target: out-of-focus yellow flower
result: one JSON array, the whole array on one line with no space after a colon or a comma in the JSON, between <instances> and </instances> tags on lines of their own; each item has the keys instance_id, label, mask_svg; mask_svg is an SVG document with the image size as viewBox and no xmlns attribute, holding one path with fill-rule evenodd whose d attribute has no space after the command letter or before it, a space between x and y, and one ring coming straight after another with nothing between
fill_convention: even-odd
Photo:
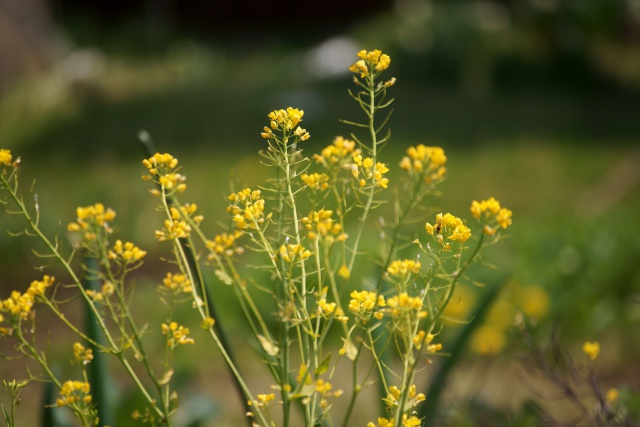
<instances>
[{"instance_id":1,"label":"out-of-focus yellow flower","mask_svg":"<svg viewBox=\"0 0 640 427\"><path fill-rule=\"evenodd\" d=\"M163 286L167 289L174 291L185 293L192 293L192 288L191 283L185 275L180 273L177 274L167 273L163 281Z\"/></svg>"},{"instance_id":2,"label":"out-of-focus yellow flower","mask_svg":"<svg viewBox=\"0 0 640 427\"><path fill-rule=\"evenodd\" d=\"M542 287L532 285L530 286L526 286L516 290L516 301L519 307L525 315L538 318L545 316L549 309L550 301L547 293Z\"/></svg>"},{"instance_id":3,"label":"out-of-focus yellow flower","mask_svg":"<svg viewBox=\"0 0 640 427\"><path fill-rule=\"evenodd\" d=\"M316 162L322 164L325 168L340 167L345 166L351 162L354 154L359 154L360 150L355 148L356 144L355 141L343 138L342 136L339 136L334 139L333 143L322 150L320 154L315 154L313 157Z\"/></svg>"},{"instance_id":4,"label":"out-of-focus yellow flower","mask_svg":"<svg viewBox=\"0 0 640 427\"><path fill-rule=\"evenodd\" d=\"M307 237L312 240L319 239L327 244L331 244L335 242L344 242L349 236L344 232L341 224L334 221L332 217L334 211L330 210L320 209L321 210L311 212L301 220L307 231Z\"/></svg>"},{"instance_id":5,"label":"out-of-focus yellow flower","mask_svg":"<svg viewBox=\"0 0 640 427\"><path fill-rule=\"evenodd\" d=\"M295 262L299 260L305 260L310 257L313 253L305 248L299 244L284 244L279 248L278 252L285 262L291 263Z\"/></svg>"},{"instance_id":6,"label":"out-of-focus yellow flower","mask_svg":"<svg viewBox=\"0 0 640 427\"><path fill-rule=\"evenodd\" d=\"M430 183L442 179L446 172L445 165L447 158L442 147L432 147L421 144L407 149L407 155L401 160L400 165L401 169L406 170L410 175L423 178L426 183Z\"/></svg>"},{"instance_id":7,"label":"out-of-focus yellow flower","mask_svg":"<svg viewBox=\"0 0 640 427\"><path fill-rule=\"evenodd\" d=\"M112 229L108 224L115 219L116 213L111 208L107 208L101 203L96 203L96 204L84 207L77 207L76 212L77 218L76 222L68 224L67 229L73 232L80 231L84 232L83 237L85 241L94 241L98 238L98 234L102 231L108 234L112 233Z\"/></svg>"},{"instance_id":8,"label":"out-of-focus yellow flower","mask_svg":"<svg viewBox=\"0 0 640 427\"><path fill-rule=\"evenodd\" d=\"M92 349L88 349L84 347L81 343L75 342L73 347L74 351L74 361L81 363L85 365L89 363L93 360L93 353Z\"/></svg>"},{"instance_id":9,"label":"out-of-focus yellow flower","mask_svg":"<svg viewBox=\"0 0 640 427\"><path fill-rule=\"evenodd\" d=\"M324 190L329 187L329 176L323 173L317 173L307 174L305 173L300 176L301 180L313 191Z\"/></svg>"},{"instance_id":10,"label":"out-of-focus yellow flower","mask_svg":"<svg viewBox=\"0 0 640 427\"><path fill-rule=\"evenodd\" d=\"M0 164L2 164L6 166L11 166L12 164L12 155L10 150L4 149L0 149Z\"/></svg>"},{"instance_id":11,"label":"out-of-focus yellow flower","mask_svg":"<svg viewBox=\"0 0 640 427\"><path fill-rule=\"evenodd\" d=\"M60 392L60 398L55 402L58 407L66 406L77 403L83 404L87 404L91 403L92 398L90 394L90 385L88 382L78 381L70 381L63 382Z\"/></svg>"},{"instance_id":12,"label":"out-of-focus yellow flower","mask_svg":"<svg viewBox=\"0 0 640 427\"><path fill-rule=\"evenodd\" d=\"M600 346L599 342L595 341L591 342L585 342L583 345L583 351L586 355L591 361L595 360L599 355L600 351Z\"/></svg>"},{"instance_id":13,"label":"out-of-focus yellow flower","mask_svg":"<svg viewBox=\"0 0 640 427\"><path fill-rule=\"evenodd\" d=\"M23 293L14 290L6 300L0 300L0 311L19 317L21 319L27 319L30 315L37 298L43 298L47 289L52 286L55 281L54 276L45 275L42 280L33 280L28 289Z\"/></svg>"},{"instance_id":14,"label":"out-of-focus yellow flower","mask_svg":"<svg viewBox=\"0 0 640 427\"><path fill-rule=\"evenodd\" d=\"M117 259L127 263L135 262L141 260L147 253L146 251L142 250L129 241L124 243L120 240L117 240L114 245L112 249L108 253L108 257L111 259Z\"/></svg>"},{"instance_id":15,"label":"out-of-focus yellow flower","mask_svg":"<svg viewBox=\"0 0 640 427\"><path fill-rule=\"evenodd\" d=\"M470 348L475 352L481 354L492 355L497 354L502 351L506 343L506 338L502 329L499 329L493 326L483 325L478 327L472 336L470 342Z\"/></svg>"},{"instance_id":16,"label":"out-of-focus yellow flower","mask_svg":"<svg viewBox=\"0 0 640 427\"><path fill-rule=\"evenodd\" d=\"M194 340L187 336L190 332L188 328L177 324L177 322L170 322L168 325L164 323L161 326L162 334L168 336L167 345L173 348L179 345L194 344Z\"/></svg>"}]
</instances>

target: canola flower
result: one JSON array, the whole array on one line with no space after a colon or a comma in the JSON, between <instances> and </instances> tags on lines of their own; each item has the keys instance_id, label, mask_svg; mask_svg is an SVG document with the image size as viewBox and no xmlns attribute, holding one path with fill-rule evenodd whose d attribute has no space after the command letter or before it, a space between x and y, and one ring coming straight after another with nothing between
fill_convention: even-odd
<instances>
[{"instance_id":1,"label":"canola flower","mask_svg":"<svg viewBox=\"0 0 640 427\"><path fill-rule=\"evenodd\" d=\"M403 157L399 165L401 169L407 171L411 176L415 176L424 180L427 184L441 180L446 173L446 169L445 165L447 158L442 147L428 146L421 144L414 147L410 147L406 150L407 156Z\"/></svg>"},{"instance_id":2,"label":"canola flower","mask_svg":"<svg viewBox=\"0 0 640 427\"><path fill-rule=\"evenodd\" d=\"M76 222L69 223L67 227L68 231L75 232L81 232L85 241L90 242L96 241L101 233L111 234L114 230L108 225L116 218L116 212L110 208L106 208L102 203L97 203L93 205L82 207L77 207L76 212L77 218Z\"/></svg>"},{"instance_id":3,"label":"canola flower","mask_svg":"<svg viewBox=\"0 0 640 427\"><path fill-rule=\"evenodd\" d=\"M167 335L167 345L173 348L179 345L194 344L195 342L193 338L188 337L190 330L174 321L173 321L168 324L164 323L161 324L161 330L163 335Z\"/></svg>"},{"instance_id":4,"label":"canola flower","mask_svg":"<svg viewBox=\"0 0 640 427\"><path fill-rule=\"evenodd\" d=\"M466 226L465 226L460 218L456 217L449 213L444 214L440 213L436 215L436 221L435 225L428 223L425 224L426 233L435 237L438 244L439 244L446 250L451 248L451 242L445 242L445 237L450 241L462 243L468 240L471 236L471 230Z\"/></svg>"},{"instance_id":5,"label":"canola flower","mask_svg":"<svg viewBox=\"0 0 640 427\"><path fill-rule=\"evenodd\" d=\"M270 126L265 126L261 135L265 139L273 140L286 145L289 141L289 137L293 134L296 141L305 141L310 138L310 134L298 125L302 120L305 111L295 108L289 107L286 109L274 110L267 115L270 121ZM273 132L278 131L283 135L282 139Z\"/></svg>"},{"instance_id":6,"label":"canola flower","mask_svg":"<svg viewBox=\"0 0 640 427\"><path fill-rule=\"evenodd\" d=\"M590 342L585 342L582 347L583 351L588 358L590 361L596 360L600 353L600 346L599 342L595 341L588 341Z\"/></svg>"},{"instance_id":7,"label":"canola flower","mask_svg":"<svg viewBox=\"0 0 640 427\"><path fill-rule=\"evenodd\" d=\"M139 248L132 243L128 242L123 243L119 238L115 243L113 247L108 253L108 258L113 260L117 260L122 263L125 264L131 263L139 261L146 256L147 252Z\"/></svg>"},{"instance_id":8,"label":"canola flower","mask_svg":"<svg viewBox=\"0 0 640 427\"><path fill-rule=\"evenodd\" d=\"M353 161L353 157L361 154L361 150L356 147L356 142L345 138L341 136L337 136L333 141L333 143L322 150L320 154L314 154L313 158L315 162L330 170L344 168L350 168Z\"/></svg>"},{"instance_id":9,"label":"canola flower","mask_svg":"<svg viewBox=\"0 0 640 427\"><path fill-rule=\"evenodd\" d=\"M10 150L6 149L0 149L0 164L7 166L12 166L12 155Z\"/></svg>"},{"instance_id":10,"label":"canola flower","mask_svg":"<svg viewBox=\"0 0 640 427\"><path fill-rule=\"evenodd\" d=\"M56 402L57 407L67 406L78 403L90 404L92 400L90 393L91 388L89 383L84 381L75 381L69 380L62 384L60 391L60 398Z\"/></svg>"},{"instance_id":11,"label":"canola flower","mask_svg":"<svg viewBox=\"0 0 640 427\"><path fill-rule=\"evenodd\" d=\"M494 235L499 228L505 229L512 224L512 211L506 208L500 206L500 202L493 197L488 199L479 201L474 200L472 203L470 208L472 215L484 225L483 230L486 235Z\"/></svg>"},{"instance_id":12,"label":"canola flower","mask_svg":"<svg viewBox=\"0 0 640 427\"><path fill-rule=\"evenodd\" d=\"M389 56L376 49L377 50L369 51L363 50L359 51L357 55L360 59L350 66L349 71L360 75L361 78L369 77L387 69L390 66L391 60Z\"/></svg>"},{"instance_id":13,"label":"canola flower","mask_svg":"<svg viewBox=\"0 0 640 427\"><path fill-rule=\"evenodd\" d=\"M29 287L23 294L18 291L12 291L9 298L0 301L0 311L20 319L27 319L31 315L33 307L37 301L38 298L44 297L46 290L52 286L55 281L54 276L45 275L42 280L33 280Z\"/></svg>"},{"instance_id":14,"label":"canola flower","mask_svg":"<svg viewBox=\"0 0 640 427\"><path fill-rule=\"evenodd\" d=\"M239 192L229 195L228 198L233 204L226 209L231 215L235 225L239 230L252 229L256 229L265 221L264 214L265 201L261 196L261 191L245 188Z\"/></svg>"}]
</instances>

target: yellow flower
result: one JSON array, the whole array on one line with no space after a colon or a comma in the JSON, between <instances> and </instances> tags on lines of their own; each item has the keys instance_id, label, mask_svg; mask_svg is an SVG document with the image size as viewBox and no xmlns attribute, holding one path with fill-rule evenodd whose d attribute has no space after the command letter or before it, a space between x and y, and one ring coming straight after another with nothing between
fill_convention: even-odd
<instances>
[{"instance_id":1,"label":"yellow flower","mask_svg":"<svg viewBox=\"0 0 640 427\"><path fill-rule=\"evenodd\" d=\"M501 207L500 202L493 197L488 199L479 201L473 200L470 209L473 216L484 224L484 231L486 235L494 235L498 227L505 229L512 224L512 211L506 208Z\"/></svg>"},{"instance_id":2,"label":"yellow flower","mask_svg":"<svg viewBox=\"0 0 640 427\"><path fill-rule=\"evenodd\" d=\"M387 272L391 278L398 282L405 283L410 279L412 275L420 273L421 266L420 262L408 259L403 260L395 260L391 263L387 269Z\"/></svg>"},{"instance_id":3,"label":"yellow flower","mask_svg":"<svg viewBox=\"0 0 640 427\"><path fill-rule=\"evenodd\" d=\"M161 326L162 334L168 336L167 345L173 348L179 345L194 344L194 340L186 336L190 333L189 329L183 326L178 325L177 322L171 322L168 325L164 323Z\"/></svg>"},{"instance_id":4,"label":"yellow flower","mask_svg":"<svg viewBox=\"0 0 640 427\"><path fill-rule=\"evenodd\" d=\"M473 335L470 342L470 346L473 351L477 353L491 355L499 353L504 347L506 343L506 338L503 331L492 326L483 325L478 328Z\"/></svg>"},{"instance_id":5,"label":"yellow flower","mask_svg":"<svg viewBox=\"0 0 640 427\"><path fill-rule=\"evenodd\" d=\"M108 257L111 259L117 259L122 261L126 264L127 263L135 262L140 260L148 253L145 251L140 249L130 242L126 242L123 244L121 240L117 240L114 245L112 250L108 252Z\"/></svg>"},{"instance_id":6,"label":"yellow flower","mask_svg":"<svg viewBox=\"0 0 640 427\"><path fill-rule=\"evenodd\" d=\"M517 290L516 298L520 308L525 315L539 318L544 316L548 312L550 303L548 295L544 289L538 286L527 286Z\"/></svg>"},{"instance_id":7,"label":"yellow flower","mask_svg":"<svg viewBox=\"0 0 640 427\"><path fill-rule=\"evenodd\" d=\"M471 235L470 229L464 225L461 219L450 214L451 213L443 214L441 213L436 216L436 224L425 223L425 228L428 234L435 236L438 243L443 246L443 249L447 249L451 246L444 242L444 236L445 232L452 232L446 237L450 240L462 243L469 239Z\"/></svg>"},{"instance_id":8,"label":"yellow flower","mask_svg":"<svg viewBox=\"0 0 640 427\"><path fill-rule=\"evenodd\" d=\"M423 314L422 309L423 306L421 297L410 297L407 292L401 292L401 293L387 299L386 302L388 306L387 312L394 318L400 318L412 311L417 311L420 317L424 317L425 311Z\"/></svg>"},{"instance_id":9,"label":"yellow flower","mask_svg":"<svg viewBox=\"0 0 640 427\"><path fill-rule=\"evenodd\" d=\"M593 342L585 342L583 345L583 351L591 361L595 360L599 355L600 351L600 346L599 342L595 341Z\"/></svg>"},{"instance_id":10,"label":"yellow flower","mask_svg":"<svg viewBox=\"0 0 640 427\"><path fill-rule=\"evenodd\" d=\"M87 365L93 358L93 354L92 349L86 349L83 345L78 342L75 342L73 347L74 349L74 361Z\"/></svg>"},{"instance_id":11,"label":"yellow flower","mask_svg":"<svg viewBox=\"0 0 640 427\"><path fill-rule=\"evenodd\" d=\"M308 187L314 191L323 190L327 189L329 186L328 182L329 180L329 176L323 173L321 174L317 173L309 174L301 174L301 179Z\"/></svg>"},{"instance_id":12,"label":"yellow flower","mask_svg":"<svg viewBox=\"0 0 640 427\"><path fill-rule=\"evenodd\" d=\"M618 389L612 388L606 391L606 400L608 404L612 404L613 403L618 399L619 395Z\"/></svg>"},{"instance_id":13,"label":"yellow flower","mask_svg":"<svg viewBox=\"0 0 640 427\"><path fill-rule=\"evenodd\" d=\"M176 291L184 293L191 293L192 289L191 284L187 277L183 274L177 274L167 273L163 281L163 285L168 289L172 291Z\"/></svg>"},{"instance_id":14,"label":"yellow flower","mask_svg":"<svg viewBox=\"0 0 640 427\"><path fill-rule=\"evenodd\" d=\"M389 67L391 61L390 57L379 50L374 50L372 51L360 50L357 55L360 59L350 66L349 70L355 73L359 73L362 79L374 71L379 72L383 71Z\"/></svg>"},{"instance_id":15,"label":"yellow flower","mask_svg":"<svg viewBox=\"0 0 640 427\"><path fill-rule=\"evenodd\" d=\"M302 222L308 232L307 237L312 240L317 238L329 245L335 242L343 242L347 239L348 235L344 232L341 224L334 221L332 217L334 211L322 209L317 211L311 211L308 216L302 218Z\"/></svg>"},{"instance_id":16,"label":"yellow flower","mask_svg":"<svg viewBox=\"0 0 640 427\"><path fill-rule=\"evenodd\" d=\"M338 271L337 275L338 274L341 277L346 280L347 279L350 277L350 272L347 266L343 264Z\"/></svg>"},{"instance_id":17,"label":"yellow flower","mask_svg":"<svg viewBox=\"0 0 640 427\"><path fill-rule=\"evenodd\" d=\"M348 308L351 312L355 313L358 318L365 324L370 318L373 310L377 307L382 307L386 306L385 298L381 295L377 295L376 292L364 291L354 291L350 294L351 298Z\"/></svg>"},{"instance_id":18,"label":"yellow flower","mask_svg":"<svg viewBox=\"0 0 640 427\"><path fill-rule=\"evenodd\" d=\"M401 169L406 170L411 175L419 178L423 176L424 182L429 183L443 178L446 172L445 165L447 158L442 147L432 147L421 144L407 149L407 155L401 160L400 165Z\"/></svg>"},{"instance_id":19,"label":"yellow flower","mask_svg":"<svg viewBox=\"0 0 640 427\"><path fill-rule=\"evenodd\" d=\"M78 381L73 381L69 380L62 384L60 391L60 398L56 400L56 405L59 407L75 404L77 403L82 404L88 404L91 402L90 385L88 382Z\"/></svg>"},{"instance_id":20,"label":"yellow flower","mask_svg":"<svg viewBox=\"0 0 640 427\"><path fill-rule=\"evenodd\" d=\"M313 253L306 249L302 245L298 244L285 244L280 247L278 251L281 257L287 262L292 263L298 260L298 259L303 260L309 258Z\"/></svg>"},{"instance_id":21,"label":"yellow flower","mask_svg":"<svg viewBox=\"0 0 640 427\"><path fill-rule=\"evenodd\" d=\"M76 210L77 219L75 223L70 223L67 228L70 231L84 231L83 238L88 241L93 241L97 239L99 233L103 231L108 234L112 233L113 230L110 228L108 223L115 219L116 213L110 208L105 208L102 203L97 203L93 205L84 207L78 207Z\"/></svg>"},{"instance_id":22,"label":"yellow flower","mask_svg":"<svg viewBox=\"0 0 640 427\"><path fill-rule=\"evenodd\" d=\"M4 149L0 149L0 164L4 164L6 166L11 166L12 164L12 155L10 150Z\"/></svg>"},{"instance_id":23,"label":"yellow flower","mask_svg":"<svg viewBox=\"0 0 640 427\"><path fill-rule=\"evenodd\" d=\"M336 166L340 167L343 166L350 162L353 157L353 153L359 154L360 150L355 148L356 144L355 141L346 139L341 136L339 136L334 139L333 143L322 150L320 154L316 154L313 156L315 161L323 165L324 167L329 168Z\"/></svg>"}]
</instances>

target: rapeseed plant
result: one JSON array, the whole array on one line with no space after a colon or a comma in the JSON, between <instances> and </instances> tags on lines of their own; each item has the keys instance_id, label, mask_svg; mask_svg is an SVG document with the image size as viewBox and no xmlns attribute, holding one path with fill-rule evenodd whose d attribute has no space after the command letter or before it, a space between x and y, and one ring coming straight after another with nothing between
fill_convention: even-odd
<instances>
[{"instance_id":1,"label":"rapeseed plant","mask_svg":"<svg viewBox=\"0 0 640 427\"><path fill-rule=\"evenodd\" d=\"M149 354L142 329L132 314L128 275L142 266L149 252L128 241L113 238L116 212L100 203L76 209L76 220L67 226L73 246L69 254L60 242L45 235L39 225L39 209L28 208L18 191L19 161L14 161L10 150L0 149L1 202L26 220L26 232L38 237L65 273L64 286L48 276L34 282L24 293L16 291L0 303L0 334L17 339L16 350L40 364L43 375L55 384L60 394L57 405L71 407L84 427L99 423L86 372L96 354L78 341L74 346L74 359L82 369L82 380L61 380L32 338L35 304L44 305L60 318L78 339L117 359L148 404L133 413L134 420L171 426L179 395L172 382L174 353L207 344L191 337L189 328L174 318L174 306L187 303L228 366L247 409L247 424L256 426L327 425L385 427L410 427L425 424L415 408L429 397L417 391L416 378L444 348L437 336L446 325L444 314L458 287L470 286L469 268L487 247L502 239L501 231L512 225L512 213L493 198L470 204L475 224L448 212L425 216L428 196L434 196L447 173L444 149L422 145L409 147L397 167L402 173L395 183L388 174L395 164L380 156L382 148L391 141L387 126L392 101L387 94L397 80L382 78L392 60L379 50L362 51L350 69L356 89L348 93L364 114L361 122L344 122L356 129L348 137L338 136L317 154L309 156L311 134L301 126L305 111L291 107L270 111L260 136L265 140L262 163L273 171L271 179L258 188L245 188L228 195L228 227L211 237L201 228L204 218L195 203L181 200L187 195L187 179L177 158L167 153L156 153L142 161L146 170L142 178L152 183L161 216L155 236L159 244L170 246L173 264L158 287L159 298L168 310L166 320L154 327L166 340L164 355ZM260 353L256 358L264 362L272 378L271 391L256 390L241 372L225 339L206 278L212 271L220 285L232 286ZM105 339L98 341L69 320L56 291L58 286L73 288L95 318ZM254 251L270 276L271 286L262 286L272 295L273 307L265 312L256 302L251 270L243 267L245 251ZM362 421L352 420L362 389L378 383L384 412ZM75 251L98 260L99 268L78 271L71 262ZM100 290L85 289L81 277L90 274L102 282ZM390 201L391 216L372 221L373 212ZM377 244L363 248L363 237L375 230ZM346 399L343 414L331 411L337 399ZM370 264L374 279L366 279L357 273ZM336 386L345 371L350 371L350 384Z\"/></svg>"}]
</instances>

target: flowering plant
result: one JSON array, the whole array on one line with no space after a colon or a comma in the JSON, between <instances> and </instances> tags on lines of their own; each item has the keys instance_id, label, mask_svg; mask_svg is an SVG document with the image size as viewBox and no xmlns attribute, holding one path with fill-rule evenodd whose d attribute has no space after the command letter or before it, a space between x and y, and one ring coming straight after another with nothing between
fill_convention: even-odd
<instances>
[{"instance_id":1,"label":"flowering plant","mask_svg":"<svg viewBox=\"0 0 640 427\"><path fill-rule=\"evenodd\" d=\"M173 354L195 344L188 325L174 318L175 305L190 302L197 320L224 358L245 404L248 425L265 426L356 425L352 417L363 388L377 384L384 412L360 423L371 427L418 426L422 423L416 408L427 397L416 387L416 377L443 348L437 337L443 327L443 313L457 287L472 284L468 269L511 223L511 212L493 198L472 202L470 223L450 213L436 213L426 199L437 194L437 186L445 179L447 158L442 148L420 145L408 148L399 163L397 184L387 174L393 166L379 155L391 138L386 126L390 113L381 116L394 100L386 97L395 80L381 78L392 62L386 53L362 50L351 68L356 89L348 93L365 114L361 122L344 122L356 129L349 137L339 136L312 158L302 154L311 134L301 126L305 111L293 107L271 111L262 132L267 147L261 154L264 165L273 171L272 177L259 188L245 188L228 195L228 227L211 237L200 227L204 219L195 203L182 201L188 187L178 160L170 154L155 153L142 161L163 217L155 234L159 243L170 246L173 256L171 267L158 287L160 299L168 309L165 323L148 326L163 336L167 347L159 362L147 349L147 336L132 314L128 283L130 273L142 266L147 253L133 243L113 238L116 213L100 203L76 209L76 220L67 227L74 248L69 252L57 238L51 239L39 227L39 211L28 207L18 192L19 164L8 150L0 150L1 201L10 213L21 215L27 222L26 232L38 237L66 274L61 284L49 275L33 282L25 292L15 291L0 303L0 334L16 339L16 350L35 361L60 394L55 405L69 407L85 427L104 422L95 402L87 372L98 353L113 355L133 381L147 403L132 415L139 421L170 426L179 402L173 379ZM232 286L273 383L270 390L255 390L241 371L225 336L224 321L217 316L214 291L206 279L214 273L217 286ZM62 380L31 337L36 303L47 307L79 338L74 347L74 361L80 368L79 380ZM98 325L98 332L92 335L66 317L64 301L57 292L61 286L74 290ZM254 252L269 277L268 283L255 283L254 270L242 264L248 250ZM257 292L269 293L273 305L265 312L256 301ZM71 262L75 252L82 252L88 261L78 268ZM373 221L373 212L386 204L390 208ZM344 399L344 411L331 410L338 399ZM93 288L86 287L86 277L101 284ZM351 379L342 385L338 377Z\"/></svg>"}]
</instances>

